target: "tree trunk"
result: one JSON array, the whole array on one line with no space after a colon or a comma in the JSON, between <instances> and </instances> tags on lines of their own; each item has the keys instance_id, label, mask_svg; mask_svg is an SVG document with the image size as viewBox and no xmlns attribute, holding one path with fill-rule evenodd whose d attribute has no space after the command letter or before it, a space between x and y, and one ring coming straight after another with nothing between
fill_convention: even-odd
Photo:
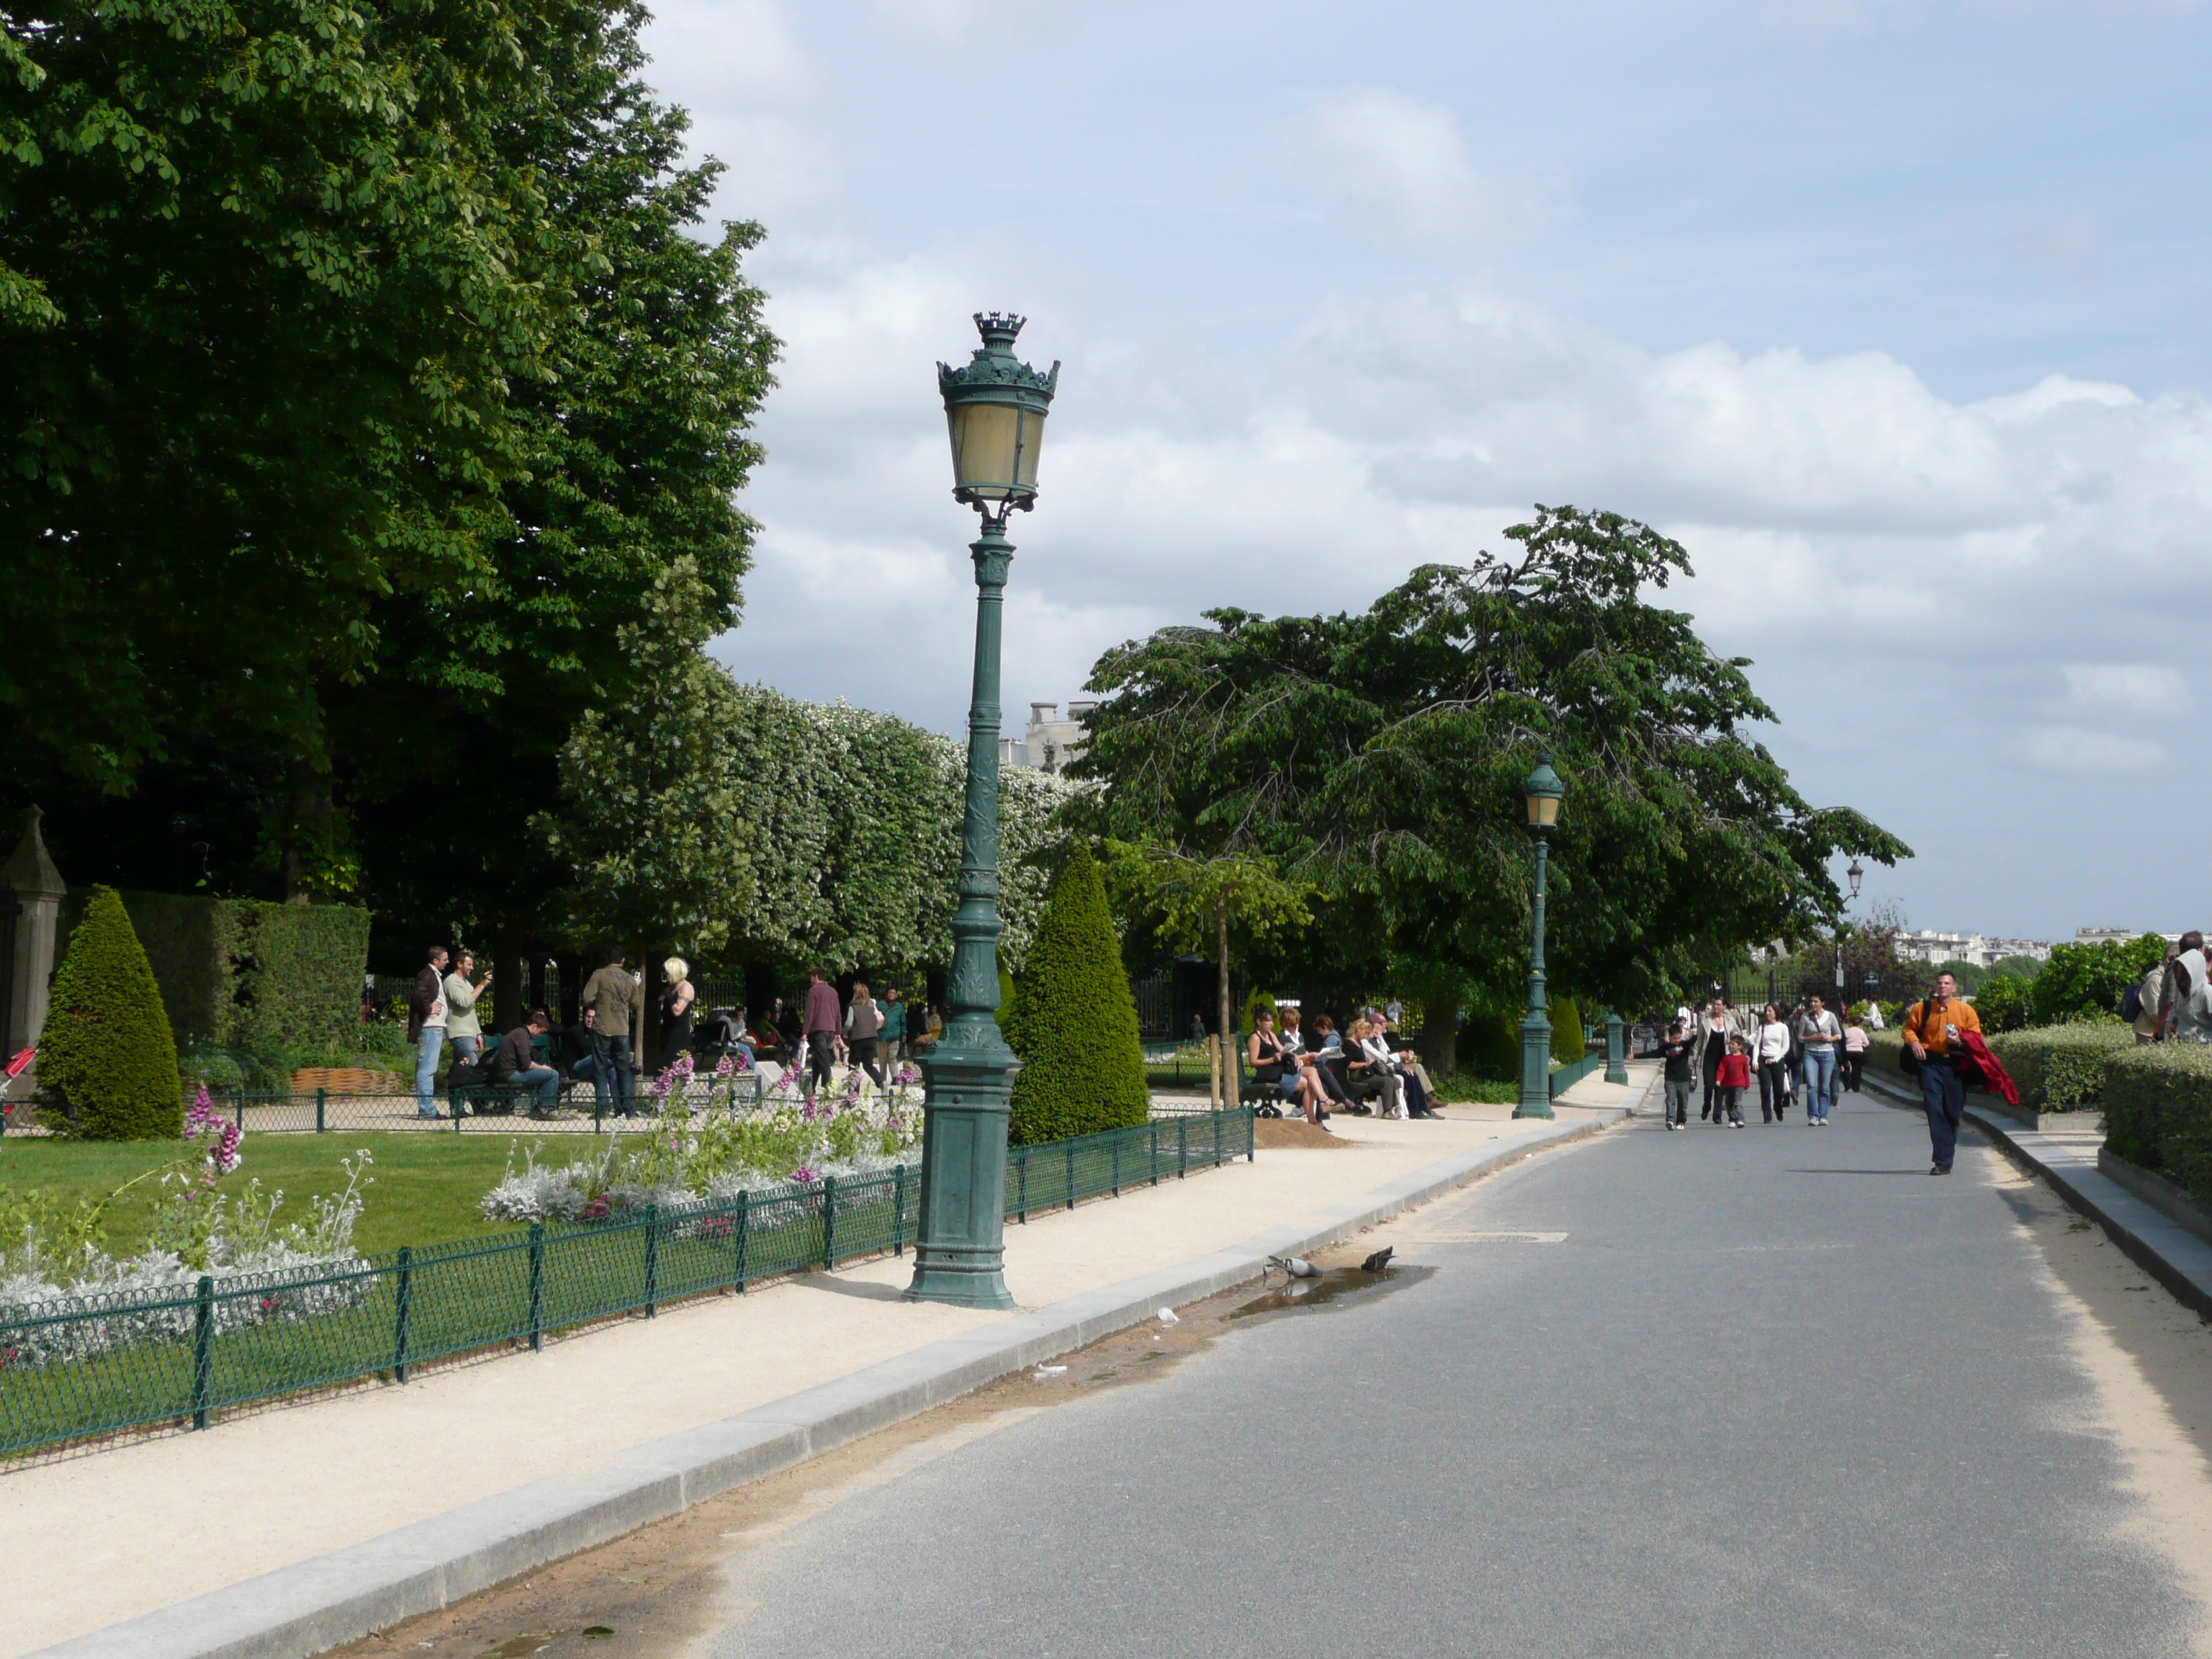
<instances>
[{"instance_id":1,"label":"tree trunk","mask_svg":"<svg viewBox=\"0 0 2212 1659\"><path fill-rule=\"evenodd\" d=\"M1217 908L1218 954L1218 963L1219 1029L1222 1060L1222 1097L1217 1106L1223 1107L1237 1104L1241 1092L1237 1085L1240 1072L1236 1028L1231 1019L1232 1002L1230 973L1228 907L1224 902Z\"/></svg>"},{"instance_id":2,"label":"tree trunk","mask_svg":"<svg viewBox=\"0 0 2212 1659\"><path fill-rule=\"evenodd\" d=\"M1423 1025L1420 1048L1423 1061L1431 1077L1440 1081L1456 1070L1456 1044L1459 1000L1455 993L1428 998L1423 1005Z\"/></svg>"},{"instance_id":3,"label":"tree trunk","mask_svg":"<svg viewBox=\"0 0 2212 1659\"><path fill-rule=\"evenodd\" d=\"M494 996L495 1026L501 1034L524 1024L526 994L532 988L526 986L523 957L511 930L495 927L493 941Z\"/></svg>"},{"instance_id":4,"label":"tree trunk","mask_svg":"<svg viewBox=\"0 0 2212 1659\"><path fill-rule=\"evenodd\" d=\"M286 903L305 905L313 902L313 895L309 884L308 848L312 843L327 848L335 809L329 775L315 772L307 757L299 757L290 763L288 778L287 823L281 852L280 870Z\"/></svg>"}]
</instances>

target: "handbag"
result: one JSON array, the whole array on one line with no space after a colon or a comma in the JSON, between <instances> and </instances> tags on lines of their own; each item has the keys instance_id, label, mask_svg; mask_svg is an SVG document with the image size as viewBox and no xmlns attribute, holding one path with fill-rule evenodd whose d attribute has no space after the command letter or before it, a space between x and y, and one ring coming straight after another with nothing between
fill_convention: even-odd
<instances>
[{"instance_id":1,"label":"handbag","mask_svg":"<svg viewBox=\"0 0 2212 1659\"><path fill-rule=\"evenodd\" d=\"M1899 1044L1899 1069L1905 1075L1917 1079L1922 1071L1922 1062L1907 1042ZM1917 1031L1926 1008L1925 1000L1917 1004L1900 1024L1901 1033L1909 1036Z\"/></svg>"}]
</instances>

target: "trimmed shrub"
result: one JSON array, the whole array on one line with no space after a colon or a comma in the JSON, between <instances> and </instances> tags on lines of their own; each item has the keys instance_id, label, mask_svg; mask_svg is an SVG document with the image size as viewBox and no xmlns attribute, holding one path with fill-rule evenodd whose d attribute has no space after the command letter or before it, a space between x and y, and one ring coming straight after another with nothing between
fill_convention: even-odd
<instances>
[{"instance_id":1,"label":"trimmed shrub","mask_svg":"<svg viewBox=\"0 0 2212 1659\"><path fill-rule=\"evenodd\" d=\"M40 1085L65 1107L76 1134L99 1141L178 1139L184 1127L177 1048L152 969L115 890L94 888L54 982L50 1011L39 1041Z\"/></svg>"},{"instance_id":2,"label":"trimmed shrub","mask_svg":"<svg viewBox=\"0 0 2212 1659\"><path fill-rule=\"evenodd\" d=\"M1032 1143L1144 1123L1151 1109L1136 1014L1101 876L1086 844L1079 841L1053 885L1026 960L1012 1007L1000 1021L1008 1041L1023 1062L1012 1090L1011 1139L1017 1143Z\"/></svg>"},{"instance_id":3,"label":"trimmed shrub","mask_svg":"<svg viewBox=\"0 0 2212 1659\"><path fill-rule=\"evenodd\" d=\"M2142 1167L2163 1172L2201 1202L2212 1206L2212 1048L2195 1044L2130 1045L2106 1056L2102 1086L2107 1151Z\"/></svg>"},{"instance_id":4,"label":"trimmed shrub","mask_svg":"<svg viewBox=\"0 0 2212 1659\"><path fill-rule=\"evenodd\" d=\"M1577 1000L1571 998L1557 998L1551 1000L1549 1010L1552 1024L1551 1051L1553 1058L1562 1064L1571 1064L1586 1058L1588 1047L1583 1024ZM1514 1074L1518 1075L1517 1060Z\"/></svg>"},{"instance_id":5,"label":"trimmed shrub","mask_svg":"<svg viewBox=\"0 0 2212 1659\"><path fill-rule=\"evenodd\" d=\"M1480 1079L1503 1082L1517 1082L1521 1063L1520 1013L1480 1014L1471 1018L1461 1033L1459 1052L1462 1071Z\"/></svg>"},{"instance_id":6,"label":"trimmed shrub","mask_svg":"<svg viewBox=\"0 0 2212 1659\"><path fill-rule=\"evenodd\" d=\"M2117 1051L2136 1046L2131 1029L2124 1024L2105 1023L2070 1023L1988 1035L1988 1044L2015 1082L2023 1106L2039 1112L2061 1112L2097 1106L2101 1097L2107 1060Z\"/></svg>"},{"instance_id":7,"label":"trimmed shrub","mask_svg":"<svg viewBox=\"0 0 2212 1659\"><path fill-rule=\"evenodd\" d=\"M1986 1035L2020 1031L2029 1027L2033 1018L2032 981L2002 975L1985 980L1979 992L1971 1000Z\"/></svg>"}]
</instances>

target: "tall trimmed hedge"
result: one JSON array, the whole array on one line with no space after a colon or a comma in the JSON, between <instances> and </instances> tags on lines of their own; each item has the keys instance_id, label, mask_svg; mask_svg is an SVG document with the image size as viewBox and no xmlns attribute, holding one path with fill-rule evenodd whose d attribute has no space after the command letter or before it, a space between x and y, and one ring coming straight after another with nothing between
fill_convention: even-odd
<instances>
[{"instance_id":1,"label":"tall trimmed hedge","mask_svg":"<svg viewBox=\"0 0 2212 1659\"><path fill-rule=\"evenodd\" d=\"M2045 1026L1984 1036L1987 1042L2018 1087L2022 1105L2039 1112L2060 1112L2098 1105L2103 1091L2107 1061L2118 1052L2136 1047L2131 1027L2117 1023L2077 1023Z\"/></svg>"},{"instance_id":2,"label":"tall trimmed hedge","mask_svg":"<svg viewBox=\"0 0 2212 1659\"><path fill-rule=\"evenodd\" d=\"M1079 842L1051 890L1002 1029L1023 1064L1013 1085L1010 1134L1015 1143L1033 1143L1143 1123L1149 1116L1150 1103L1138 1021L1101 875L1086 844Z\"/></svg>"},{"instance_id":3,"label":"tall trimmed hedge","mask_svg":"<svg viewBox=\"0 0 2212 1659\"><path fill-rule=\"evenodd\" d=\"M360 998L368 952L371 913L362 908L333 905L297 905L131 890L118 895L151 964L174 1036L185 1043L235 1048L320 1049L350 1046L358 1037ZM81 918L72 905L64 908L65 926Z\"/></svg>"},{"instance_id":4,"label":"tall trimmed hedge","mask_svg":"<svg viewBox=\"0 0 2212 1659\"><path fill-rule=\"evenodd\" d=\"M2212 1048L2189 1042L2128 1047L2108 1054L2105 1063L2102 1091L2107 1151L2140 1166L2161 1172L2182 1186L2200 1202L2212 1207Z\"/></svg>"},{"instance_id":5,"label":"tall trimmed hedge","mask_svg":"<svg viewBox=\"0 0 2212 1659\"><path fill-rule=\"evenodd\" d=\"M40 1038L38 1067L40 1087L65 1106L76 1133L88 1139L126 1141L179 1138L184 1129L177 1051L168 1018L148 957L114 889L95 888L75 931L53 986L49 1013Z\"/></svg>"},{"instance_id":6,"label":"tall trimmed hedge","mask_svg":"<svg viewBox=\"0 0 2212 1659\"><path fill-rule=\"evenodd\" d=\"M1552 1023L1551 1051L1553 1059L1564 1064L1571 1064L1585 1059L1588 1048L1584 1026L1577 1002L1572 998L1556 998L1550 1000L1549 1014Z\"/></svg>"}]
</instances>

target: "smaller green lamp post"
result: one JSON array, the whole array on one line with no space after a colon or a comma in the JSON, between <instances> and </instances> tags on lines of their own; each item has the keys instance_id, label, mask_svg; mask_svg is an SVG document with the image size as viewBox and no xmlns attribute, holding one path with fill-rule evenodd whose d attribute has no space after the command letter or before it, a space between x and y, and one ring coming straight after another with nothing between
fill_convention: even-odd
<instances>
[{"instance_id":1,"label":"smaller green lamp post","mask_svg":"<svg viewBox=\"0 0 2212 1659\"><path fill-rule=\"evenodd\" d=\"M937 366L955 466L954 499L980 513L980 536L969 547L978 592L963 842L944 1036L921 1065L925 1079L923 1146L915 1269L907 1297L988 1310L1015 1306L1003 1279L1003 1223L1012 1079L1018 1063L997 1024L998 850L1001 633L1004 593L1015 549L1005 534L1009 514L1035 506L1039 449L1060 364L1042 374L1019 362L1012 349L1024 319L994 313L974 317L983 343L963 366Z\"/></svg>"},{"instance_id":2,"label":"smaller green lamp post","mask_svg":"<svg viewBox=\"0 0 2212 1659\"><path fill-rule=\"evenodd\" d=\"M1545 914L1548 836L1556 825L1565 787L1551 765L1551 755L1544 753L1523 785L1529 825L1535 841L1536 863L1533 906L1532 954L1527 1010L1521 1025L1522 1055L1520 1095L1514 1117L1553 1118L1550 1081L1551 1023L1548 1017L1544 959Z\"/></svg>"},{"instance_id":3,"label":"smaller green lamp post","mask_svg":"<svg viewBox=\"0 0 2212 1659\"><path fill-rule=\"evenodd\" d=\"M1629 1080L1626 1066L1626 1024L1617 1011L1608 1010L1605 1024L1607 1050L1607 1060L1603 1078L1607 1084L1626 1085Z\"/></svg>"}]
</instances>

